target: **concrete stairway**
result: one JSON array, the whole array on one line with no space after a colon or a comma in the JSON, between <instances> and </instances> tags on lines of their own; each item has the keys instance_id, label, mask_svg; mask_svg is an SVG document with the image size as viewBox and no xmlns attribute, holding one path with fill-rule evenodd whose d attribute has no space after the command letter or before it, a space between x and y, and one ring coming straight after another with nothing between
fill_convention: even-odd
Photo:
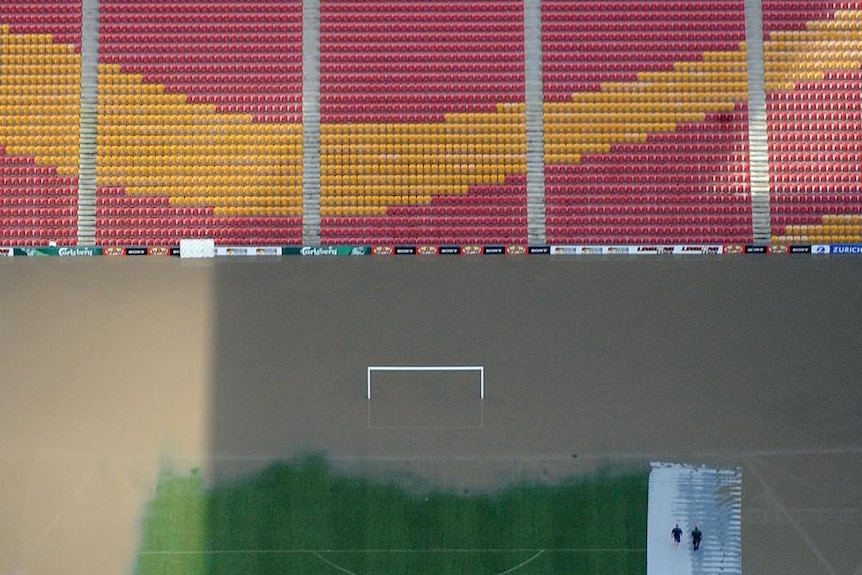
<instances>
[{"instance_id":1,"label":"concrete stairway","mask_svg":"<svg viewBox=\"0 0 862 575\"><path fill-rule=\"evenodd\" d=\"M82 50L81 106L79 136L78 240L78 245L91 246L95 244L96 180L96 134L98 70L99 12L99 0L83 0L82 41Z\"/></svg>"},{"instance_id":2,"label":"concrete stairway","mask_svg":"<svg viewBox=\"0 0 862 575\"><path fill-rule=\"evenodd\" d=\"M546 232L544 181L544 157L542 49L541 0L524 0L524 9L526 106L526 147L528 240L531 245L545 244Z\"/></svg>"},{"instance_id":3,"label":"concrete stairway","mask_svg":"<svg viewBox=\"0 0 862 575\"><path fill-rule=\"evenodd\" d=\"M758 243L768 243L771 236L768 160L765 93L764 80L764 50L761 0L746 0L745 7L748 84L750 168L754 241Z\"/></svg>"},{"instance_id":4,"label":"concrete stairway","mask_svg":"<svg viewBox=\"0 0 862 575\"><path fill-rule=\"evenodd\" d=\"M303 191L303 243L307 245L316 245L320 243L320 65L320 0L303 0Z\"/></svg>"}]
</instances>

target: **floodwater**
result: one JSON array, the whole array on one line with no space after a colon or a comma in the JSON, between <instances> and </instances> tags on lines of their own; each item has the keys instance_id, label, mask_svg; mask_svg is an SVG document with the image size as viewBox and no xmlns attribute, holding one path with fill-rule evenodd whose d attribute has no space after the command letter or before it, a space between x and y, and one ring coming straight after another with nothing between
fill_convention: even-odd
<instances>
[{"instance_id":1,"label":"floodwater","mask_svg":"<svg viewBox=\"0 0 862 575\"><path fill-rule=\"evenodd\" d=\"M862 259L728 256L718 259L548 258L290 258L200 261L169 259L18 259L0 262L0 575L131 573L144 510L162 469L201 468L210 481L240 475L303 452L324 453L347 472L394 473L438 486L480 488L526 477L552 481L607 466L645 471L650 460L743 467L743 560L746 571L768 574L830 575L862 573L862 550L846 546L835 533L854 533L862 524L862 402L860 338ZM380 379L371 403L365 395L368 365L484 365L486 398L478 402L470 375L408 374Z\"/></svg>"}]
</instances>

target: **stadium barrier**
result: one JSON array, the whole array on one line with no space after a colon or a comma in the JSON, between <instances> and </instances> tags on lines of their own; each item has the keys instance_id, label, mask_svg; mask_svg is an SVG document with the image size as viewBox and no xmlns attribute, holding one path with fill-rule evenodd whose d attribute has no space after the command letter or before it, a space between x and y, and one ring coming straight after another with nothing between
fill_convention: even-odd
<instances>
[{"instance_id":1,"label":"stadium barrier","mask_svg":"<svg viewBox=\"0 0 862 575\"><path fill-rule=\"evenodd\" d=\"M495 246L464 245L370 246L215 246L211 253L216 257L268 257L291 256L313 257L400 256L488 256L503 255L513 256L526 255L553 256L707 256L730 255L806 254L818 256L831 255L862 255L862 244L770 245L669 245L601 246L547 245L525 246L521 245ZM53 247L0 247L0 258L17 257L90 257L96 256L117 257L153 256L158 257L181 256L181 248L177 246L165 246ZM205 249L207 258L210 252Z\"/></svg>"}]
</instances>

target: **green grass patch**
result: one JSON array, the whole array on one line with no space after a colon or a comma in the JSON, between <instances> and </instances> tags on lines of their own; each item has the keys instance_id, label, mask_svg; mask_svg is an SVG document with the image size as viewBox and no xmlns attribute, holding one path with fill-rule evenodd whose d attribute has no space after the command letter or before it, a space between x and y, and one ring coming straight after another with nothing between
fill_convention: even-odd
<instances>
[{"instance_id":1,"label":"green grass patch","mask_svg":"<svg viewBox=\"0 0 862 575\"><path fill-rule=\"evenodd\" d=\"M398 484L335 473L323 457L310 457L278 464L234 483L206 489L198 473L188 475L164 474L144 517L142 539L135 572L139 575L321 574L390 575L488 575L507 573L525 575L586 574L641 575L645 573L647 492L647 473L631 475L600 475L553 485L526 483L480 494L459 494L446 491L413 493Z\"/></svg>"}]
</instances>

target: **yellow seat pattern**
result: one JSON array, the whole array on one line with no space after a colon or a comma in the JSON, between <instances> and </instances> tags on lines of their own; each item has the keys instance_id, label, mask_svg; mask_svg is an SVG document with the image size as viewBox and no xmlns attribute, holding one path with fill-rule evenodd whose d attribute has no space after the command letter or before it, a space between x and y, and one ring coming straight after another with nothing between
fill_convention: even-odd
<instances>
[{"instance_id":1,"label":"yellow seat pattern","mask_svg":"<svg viewBox=\"0 0 862 575\"><path fill-rule=\"evenodd\" d=\"M768 92L792 91L801 83L823 81L827 71L858 70L862 64L862 10L835 11L833 19L807 22L804 30L772 32L769 39L764 45L764 67L765 87ZM785 226L783 234L773 235L772 240L777 243L862 243L862 215L830 215L823 215L821 224L794 224Z\"/></svg>"},{"instance_id":2,"label":"yellow seat pattern","mask_svg":"<svg viewBox=\"0 0 862 575\"><path fill-rule=\"evenodd\" d=\"M809 243L813 244L824 243L850 243L857 244L862 243L862 215L853 214L851 215L823 215L821 224L811 225L787 225L783 235L776 235L772 237L773 242L780 243Z\"/></svg>"},{"instance_id":3,"label":"yellow seat pattern","mask_svg":"<svg viewBox=\"0 0 862 575\"><path fill-rule=\"evenodd\" d=\"M5 146L6 154L32 156L39 165L56 166L59 175L75 177L78 173L79 143L79 120L81 93L81 58L71 45L54 44L49 34L11 34L7 25L0 27L0 145Z\"/></svg>"},{"instance_id":4,"label":"yellow seat pattern","mask_svg":"<svg viewBox=\"0 0 862 575\"><path fill-rule=\"evenodd\" d=\"M672 71L639 73L637 82L605 83L598 92L574 93L570 102L544 102L545 148L545 162L551 164L579 163L583 154L609 152L612 144L647 142L647 134L673 132L678 123L703 121L707 113L733 112L736 102L747 101L747 71L745 46L744 41L737 52L706 52L702 61L676 63Z\"/></svg>"},{"instance_id":5,"label":"yellow seat pattern","mask_svg":"<svg viewBox=\"0 0 862 575\"><path fill-rule=\"evenodd\" d=\"M807 23L806 30L773 32L764 46L764 67L765 89L769 91L785 91L794 89L795 85L800 82L821 81L825 71L858 69L862 63L862 11L837 11L833 20L816 21Z\"/></svg>"},{"instance_id":6,"label":"yellow seat pattern","mask_svg":"<svg viewBox=\"0 0 862 575\"><path fill-rule=\"evenodd\" d=\"M498 104L494 113L467 112L447 114L444 122L419 124L321 124L321 216L372 216L385 214L387 205L427 204L435 194L465 194L471 185L503 184L507 175L526 173L526 136L525 103L512 104Z\"/></svg>"},{"instance_id":7,"label":"yellow seat pattern","mask_svg":"<svg viewBox=\"0 0 862 575\"><path fill-rule=\"evenodd\" d=\"M185 95L167 93L162 85L144 83L140 75L123 73L118 65L104 64L99 67L97 136L97 186L122 186L129 195L167 196L175 206L214 206L216 215L237 215L300 216L302 201L302 125L255 123L250 114L232 114L216 113L214 105L187 103Z\"/></svg>"}]
</instances>

